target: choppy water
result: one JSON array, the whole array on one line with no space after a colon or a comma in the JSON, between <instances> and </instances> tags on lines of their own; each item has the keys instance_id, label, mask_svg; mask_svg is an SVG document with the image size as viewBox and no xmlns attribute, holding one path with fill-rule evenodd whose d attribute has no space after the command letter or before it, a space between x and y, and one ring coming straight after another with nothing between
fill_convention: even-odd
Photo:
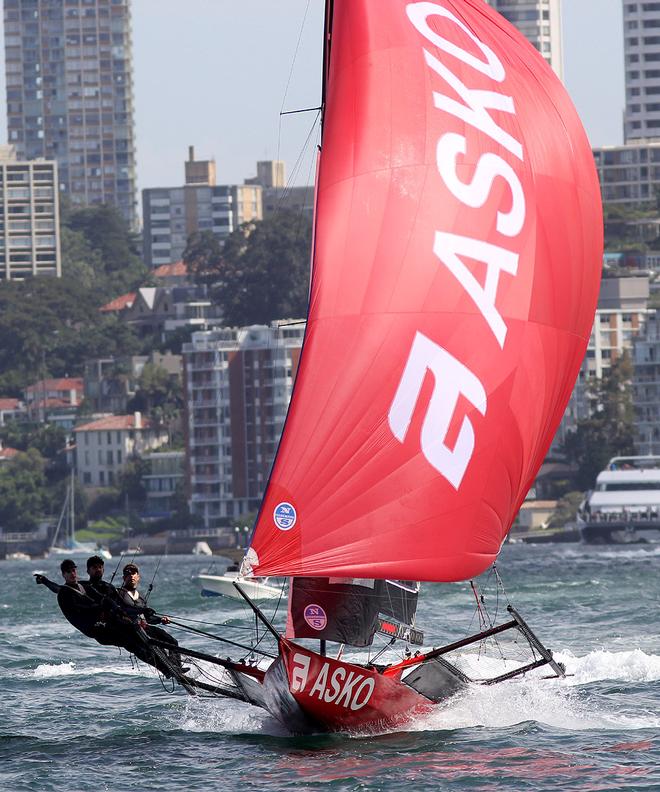
<instances>
[{"instance_id":1,"label":"choppy water","mask_svg":"<svg viewBox=\"0 0 660 792\"><path fill-rule=\"evenodd\" d=\"M127 655L88 641L61 618L53 594L33 582L30 572L40 568L59 581L56 562L0 562L0 790L145 790L174 791L315 789L348 790L660 790L660 547L519 546L505 547L499 566L511 600L573 675L563 681L527 680L471 690L408 731L367 738L336 736L292 738L267 714L236 702L192 699L180 691L168 693L150 668L133 669ZM151 602L162 611L219 624L229 615L249 621L241 606L199 597L190 577L209 562L191 557L163 558ZM418 619L436 645L465 633L472 615L470 593L464 586L424 586ZM157 559L139 559L145 586L151 579ZM209 650L206 640L196 636L189 644Z\"/></svg>"}]
</instances>

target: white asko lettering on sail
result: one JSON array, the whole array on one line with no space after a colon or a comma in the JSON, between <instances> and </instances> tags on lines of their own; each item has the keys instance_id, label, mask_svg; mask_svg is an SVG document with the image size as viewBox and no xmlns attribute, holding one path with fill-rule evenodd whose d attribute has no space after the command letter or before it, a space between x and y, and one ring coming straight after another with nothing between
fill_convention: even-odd
<instances>
[{"instance_id":1,"label":"white asko lettering on sail","mask_svg":"<svg viewBox=\"0 0 660 792\"><path fill-rule=\"evenodd\" d=\"M468 367L423 333L417 331L389 413L389 425L395 437L404 442L427 371L434 375L434 389L423 421L420 440L422 453L430 464L458 491L474 451L475 441L474 429L468 417L464 417L453 450L444 443L460 396L464 396L484 417L487 410L487 395L482 383ZM519 252L484 241L437 229L433 245L434 254L456 279L475 304L501 349L505 346L507 326L496 305L498 285L501 273L517 275ZM504 179L511 193L511 208L497 213L496 228L500 234L511 239L519 235L525 223L526 204L523 186L514 168L495 152L484 152L477 162L472 180L467 184L458 177L457 160L468 152L465 135L447 131L438 141L436 148L436 165L443 182L455 198L468 208L481 208L487 200L497 178ZM427 50L422 49L428 67L449 86L461 102L438 91L433 92L434 107L453 116L487 136L522 163L523 145L497 123L490 112L495 111L516 115L513 98L501 92L469 88L443 63ZM406 5L407 16L419 33L437 48L491 79L497 85L507 77L504 66L492 50L475 36L451 11L435 2L417 2ZM441 16L458 26L476 45L484 56L482 60L432 30L427 22L430 16ZM483 286L465 265L464 258L483 263L486 268Z\"/></svg>"}]
</instances>

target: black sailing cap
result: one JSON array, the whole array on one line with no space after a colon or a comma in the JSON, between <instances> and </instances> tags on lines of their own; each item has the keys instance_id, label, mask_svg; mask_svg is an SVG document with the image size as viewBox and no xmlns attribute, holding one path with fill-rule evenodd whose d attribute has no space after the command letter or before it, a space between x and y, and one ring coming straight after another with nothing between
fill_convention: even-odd
<instances>
[{"instance_id":1,"label":"black sailing cap","mask_svg":"<svg viewBox=\"0 0 660 792\"><path fill-rule=\"evenodd\" d=\"M60 563L60 568L62 573L70 571L77 568L75 562L71 559L66 559Z\"/></svg>"}]
</instances>

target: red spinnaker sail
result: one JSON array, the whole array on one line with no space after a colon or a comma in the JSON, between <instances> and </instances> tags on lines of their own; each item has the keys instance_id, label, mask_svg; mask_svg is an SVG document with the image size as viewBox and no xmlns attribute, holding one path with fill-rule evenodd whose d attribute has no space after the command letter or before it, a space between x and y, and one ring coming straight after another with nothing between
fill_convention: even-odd
<instances>
[{"instance_id":1,"label":"red spinnaker sail","mask_svg":"<svg viewBox=\"0 0 660 792\"><path fill-rule=\"evenodd\" d=\"M602 258L602 219L599 187L589 143L565 89L543 59L518 31L481 0L410 2L403 0L335 0L324 132L318 187L315 254L310 310L303 357L287 422L249 553L255 573L452 581L478 575L493 561L545 455L566 406L587 345L597 299Z\"/></svg>"}]
</instances>

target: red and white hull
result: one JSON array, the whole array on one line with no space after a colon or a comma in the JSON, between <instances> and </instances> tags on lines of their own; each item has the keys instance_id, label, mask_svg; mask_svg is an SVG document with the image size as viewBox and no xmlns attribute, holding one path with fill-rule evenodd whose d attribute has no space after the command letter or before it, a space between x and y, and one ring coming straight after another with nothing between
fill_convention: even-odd
<instances>
[{"instance_id":1,"label":"red and white hull","mask_svg":"<svg viewBox=\"0 0 660 792\"><path fill-rule=\"evenodd\" d=\"M373 669L324 656L281 638L280 645L280 657L267 671L264 681L267 709L294 732L311 732L336 731L359 733L374 733L393 728L399 728L432 710L434 702L402 683L397 675L384 675Z\"/></svg>"}]
</instances>

